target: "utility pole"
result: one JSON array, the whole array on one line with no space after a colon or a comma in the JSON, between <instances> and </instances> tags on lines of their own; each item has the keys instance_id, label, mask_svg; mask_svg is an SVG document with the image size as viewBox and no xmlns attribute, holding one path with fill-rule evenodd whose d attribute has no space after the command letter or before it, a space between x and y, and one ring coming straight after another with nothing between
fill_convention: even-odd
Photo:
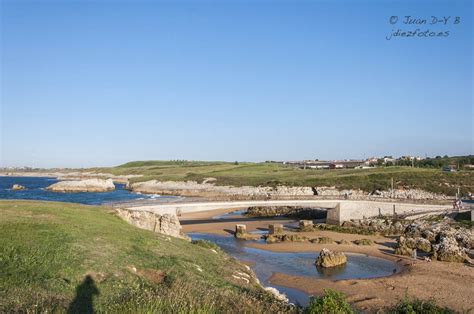
<instances>
[{"instance_id":1,"label":"utility pole","mask_svg":"<svg viewBox=\"0 0 474 314\"><path fill-rule=\"evenodd\" d=\"M394 180L392 176L391 181L391 198L394 198Z\"/></svg>"}]
</instances>

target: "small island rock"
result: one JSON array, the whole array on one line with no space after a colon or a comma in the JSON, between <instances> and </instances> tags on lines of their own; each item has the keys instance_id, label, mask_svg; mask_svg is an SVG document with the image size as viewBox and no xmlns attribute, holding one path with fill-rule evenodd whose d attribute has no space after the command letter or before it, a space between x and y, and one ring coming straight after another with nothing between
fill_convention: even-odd
<instances>
[{"instance_id":1,"label":"small island rock","mask_svg":"<svg viewBox=\"0 0 474 314\"><path fill-rule=\"evenodd\" d=\"M46 188L47 190L55 192L105 192L114 190L115 186L112 179L106 179L108 180L100 179L86 179L88 180L68 181L61 181L51 185Z\"/></svg>"},{"instance_id":2,"label":"small island rock","mask_svg":"<svg viewBox=\"0 0 474 314\"><path fill-rule=\"evenodd\" d=\"M345 264L347 261L347 259L344 253L340 252L335 252L328 250L330 249L323 248L320 253L320 254L315 262L316 266L327 268L328 267L333 267Z\"/></svg>"},{"instance_id":3,"label":"small island rock","mask_svg":"<svg viewBox=\"0 0 474 314\"><path fill-rule=\"evenodd\" d=\"M23 190L27 189L23 186L18 184L13 184L13 185L11 189L11 190L16 191Z\"/></svg>"}]
</instances>

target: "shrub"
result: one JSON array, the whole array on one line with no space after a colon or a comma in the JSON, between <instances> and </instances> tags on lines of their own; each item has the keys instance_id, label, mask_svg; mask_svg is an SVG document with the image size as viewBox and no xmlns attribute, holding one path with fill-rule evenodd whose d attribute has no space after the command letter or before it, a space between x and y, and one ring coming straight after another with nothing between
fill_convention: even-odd
<instances>
[{"instance_id":1,"label":"shrub","mask_svg":"<svg viewBox=\"0 0 474 314\"><path fill-rule=\"evenodd\" d=\"M324 289L324 295L319 297L314 296L310 298L308 305L304 308L304 313L307 314L331 313L344 314L354 313L350 306L346 301L346 297L343 293L330 289Z\"/></svg>"},{"instance_id":2,"label":"shrub","mask_svg":"<svg viewBox=\"0 0 474 314\"><path fill-rule=\"evenodd\" d=\"M414 299L410 300L406 295L405 298L401 300L392 308L387 311L388 313L393 314L420 314L424 313L437 314L443 314L454 313L454 311L450 309L438 306L433 299L427 301L418 299Z\"/></svg>"}]
</instances>

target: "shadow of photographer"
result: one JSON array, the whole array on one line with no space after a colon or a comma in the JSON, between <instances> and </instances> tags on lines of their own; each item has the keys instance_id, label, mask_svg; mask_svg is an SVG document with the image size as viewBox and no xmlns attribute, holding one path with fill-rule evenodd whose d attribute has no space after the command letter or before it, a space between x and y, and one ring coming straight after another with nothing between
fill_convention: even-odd
<instances>
[{"instance_id":1,"label":"shadow of photographer","mask_svg":"<svg viewBox=\"0 0 474 314\"><path fill-rule=\"evenodd\" d=\"M76 288L76 295L74 299L70 304L67 313L94 313L93 303L93 299L94 295L100 295L99 291L93 279L89 274L84 279L82 283Z\"/></svg>"}]
</instances>

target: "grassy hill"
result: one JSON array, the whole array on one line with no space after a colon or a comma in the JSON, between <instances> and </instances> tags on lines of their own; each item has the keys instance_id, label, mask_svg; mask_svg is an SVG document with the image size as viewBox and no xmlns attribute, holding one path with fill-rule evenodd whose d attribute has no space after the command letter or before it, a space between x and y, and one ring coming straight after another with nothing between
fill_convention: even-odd
<instances>
[{"instance_id":1,"label":"grassy hill","mask_svg":"<svg viewBox=\"0 0 474 314\"><path fill-rule=\"evenodd\" d=\"M361 189L369 192L377 189L386 190L390 188L393 177L395 186L401 188L417 188L433 192L455 195L459 186L464 193L474 190L474 171L444 172L439 169L395 166L366 169L351 169L329 170L301 169L275 163L237 163L215 162L185 161L135 161L111 168L98 168L93 170L113 173L118 175L123 174L140 174L144 177L135 178L131 181L144 181L153 179L178 181L187 180L194 180L200 182L209 177L216 178L215 183L219 185L229 185L240 186L244 185L263 186L274 186L278 184L296 186L335 186L341 189Z\"/></svg>"},{"instance_id":2,"label":"grassy hill","mask_svg":"<svg viewBox=\"0 0 474 314\"><path fill-rule=\"evenodd\" d=\"M102 207L62 203L19 201L0 201L0 312L37 312L66 311L82 313L92 310L117 313L132 312L275 312L288 310L285 306L273 300L253 282L248 284L233 277L235 271L246 272L245 267L217 249L215 254L207 245L199 245L139 229L126 223Z\"/></svg>"}]
</instances>

